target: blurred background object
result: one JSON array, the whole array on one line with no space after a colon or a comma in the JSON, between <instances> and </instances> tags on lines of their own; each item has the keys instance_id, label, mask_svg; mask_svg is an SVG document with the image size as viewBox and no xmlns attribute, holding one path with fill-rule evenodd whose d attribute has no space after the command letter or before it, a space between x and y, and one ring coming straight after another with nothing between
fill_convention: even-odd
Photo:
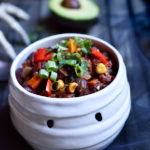
<instances>
[{"instance_id":1,"label":"blurred background object","mask_svg":"<svg viewBox=\"0 0 150 150\"><path fill-rule=\"evenodd\" d=\"M98 21L99 11L100 13L99 7L94 1L88 0L50 0L49 3L49 7L51 11L51 19L53 19L53 24L54 22L56 26L61 29L63 28L62 32L63 31L66 30L74 32L76 31L78 32L85 31L85 32L93 25Z\"/></svg>"},{"instance_id":2,"label":"blurred background object","mask_svg":"<svg viewBox=\"0 0 150 150\"><path fill-rule=\"evenodd\" d=\"M49 0L28 0L24 1L18 0L5 0L2 2L10 2L14 5L19 7L26 11L31 17L30 21L25 22L25 21L18 20L21 25L27 32L31 42L37 41L39 39L55 34L70 32L78 32L92 35L103 39L109 42L116 47L123 57L126 65L127 69L128 78L130 83L132 95L132 110L129 118L126 124L121 133L117 138L106 150L148 150L150 146L150 4L149 0L94 0L100 9L97 22L93 24L86 30L81 30L65 28L60 25L61 24L56 23L54 18L52 18L52 13L49 7ZM20 136L15 130L12 125L9 116L8 103L7 99L8 95L8 80L0 81L0 92L1 96L0 101L0 117L1 121L0 128L0 149L5 150L15 149L16 150L29 150L31 149L28 145ZM10 28L5 23L1 21L0 24L0 29L4 32L6 37L13 45L13 46L18 54L25 46L19 34ZM0 46L0 60L10 62L6 54L1 50L2 48ZM9 72L6 65L6 67L3 71Z\"/></svg>"},{"instance_id":3,"label":"blurred background object","mask_svg":"<svg viewBox=\"0 0 150 150\"><path fill-rule=\"evenodd\" d=\"M26 12L19 8L9 3L1 3L0 6L0 20L3 21L15 31L19 33L20 35L20 36L25 43L26 45L30 43L30 41L26 32L18 22L14 19L12 15L14 15L14 17L18 17L20 19L27 20L29 19L29 15ZM4 34L2 30L0 30L0 44L2 48L3 52L5 52L9 58L11 58L12 61L16 56L16 53L13 47L10 42L6 39ZM8 79L8 74L10 66L10 65L11 64L6 61L0 60L0 80L4 80Z\"/></svg>"}]
</instances>

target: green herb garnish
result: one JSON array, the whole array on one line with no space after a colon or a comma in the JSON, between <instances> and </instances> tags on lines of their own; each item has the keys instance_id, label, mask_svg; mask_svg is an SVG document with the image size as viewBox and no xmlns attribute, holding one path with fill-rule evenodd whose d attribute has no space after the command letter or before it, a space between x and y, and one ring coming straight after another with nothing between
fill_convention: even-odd
<instances>
[{"instance_id":1,"label":"green herb garnish","mask_svg":"<svg viewBox=\"0 0 150 150\"><path fill-rule=\"evenodd\" d=\"M57 77L57 73L52 71L51 74L50 79L54 81L56 81Z\"/></svg>"},{"instance_id":2,"label":"green herb garnish","mask_svg":"<svg viewBox=\"0 0 150 150\"><path fill-rule=\"evenodd\" d=\"M51 48L53 49L57 49L57 52L61 52L69 49L65 47L60 45L61 44L56 44L56 45Z\"/></svg>"},{"instance_id":3,"label":"green herb garnish","mask_svg":"<svg viewBox=\"0 0 150 150\"><path fill-rule=\"evenodd\" d=\"M68 60L63 60L58 63L61 65L66 65L75 66L77 62L77 60L74 60L70 59Z\"/></svg>"},{"instance_id":4,"label":"green herb garnish","mask_svg":"<svg viewBox=\"0 0 150 150\"><path fill-rule=\"evenodd\" d=\"M90 40L84 40L84 43L82 47L81 48L83 53L88 54L89 53L91 49L92 43Z\"/></svg>"},{"instance_id":5,"label":"green herb garnish","mask_svg":"<svg viewBox=\"0 0 150 150\"><path fill-rule=\"evenodd\" d=\"M80 46L81 49L84 54L88 54L90 52L92 44L91 40L83 40L82 38L76 37L73 39L75 40L75 44Z\"/></svg>"},{"instance_id":6,"label":"green herb garnish","mask_svg":"<svg viewBox=\"0 0 150 150\"><path fill-rule=\"evenodd\" d=\"M91 42L90 40L85 40L81 38L77 37L75 37L74 40L75 40L75 44L79 46L80 47L82 51L81 53L75 52L76 53L71 53L65 50L68 50L69 42L68 40L62 40L61 39L60 44L57 44L51 48L48 49L48 51L50 51L56 49L57 49L57 52L53 53L51 57L51 61L48 61L45 65L47 73L48 72L52 72L50 78L51 76L52 80L55 80L55 76L54 78L53 74L56 75L56 72L53 72L61 68L66 65L73 66L75 70L77 77L82 77L88 70L88 62L86 60L82 60L82 54L80 53L88 54L90 52L92 43Z\"/></svg>"},{"instance_id":7,"label":"green herb garnish","mask_svg":"<svg viewBox=\"0 0 150 150\"><path fill-rule=\"evenodd\" d=\"M52 62L53 61L57 61L57 53L53 53L51 57Z\"/></svg>"},{"instance_id":8,"label":"green herb garnish","mask_svg":"<svg viewBox=\"0 0 150 150\"><path fill-rule=\"evenodd\" d=\"M85 74L88 70L88 62L85 60L81 60L81 66L83 70L83 74Z\"/></svg>"},{"instance_id":9,"label":"green herb garnish","mask_svg":"<svg viewBox=\"0 0 150 150\"><path fill-rule=\"evenodd\" d=\"M60 43L60 45L64 47L68 47L69 45L69 41L67 40L61 40Z\"/></svg>"},{"instance_id":10,"label":"green herb garnish","mask_svg":"<svg viewBox=\"0 0 150 150\"><path fill-rule=\"evenodd\" d=\"M77 64L75 68L75 72L77 76L78 77L82 77L83 73L83 69L79 64L78 65Z\"/></svg>"},{"instance_id":11,"label":"green herb garnish","mask_svg":"<svg viewBox=\"0 0 150 150\"><path fill-rule=\"evenodd\" d=\"M66 55L67 59L75 59L79 61L80 63L81 59L81 55L78 53L71 53L73 54L70 53Z\"/></svg>"},{"instance_id":12,"label":"green herb garnish","mask_svg":"<svg viewBox=\"0 0 150 150\"><path fill-rule=\"evenodd\" d=\"M40 69L39 74L40 77L44 79L47 79L49 76L49 72L48 72L44 69Z\"/></svg>"},{"instance_id":13,"label":"green herb garnish","mask_svg":"<svg viewBox=\"0 0 150 150\"><path fill-rule=\"evenodd\" d=\"M62 53L58 52L57 55L57 61L61 61L63 58Z\"/></svg>"},{"instance_id":14,"label":"green herb garnish","mask_svg":"<svg viewBox=\"0 0 150 150\"><path fill-rule=\"evenodd\" d=\"M56 63L53 61L48 61L45 65L47 71L50 72L55 71L57 68Z\"/></svg>"},{"instance_id":15,"label":"green herb garnish","mask_svg":"<svg viewBox=\"0 0 150 150\"><path fill-rule=\"evenodd\" d=\"M51 90L54 91L55 91L59 90L60 86L60 83L58 81L54 81L51 86Z\"/></svg>"}]
</instances>

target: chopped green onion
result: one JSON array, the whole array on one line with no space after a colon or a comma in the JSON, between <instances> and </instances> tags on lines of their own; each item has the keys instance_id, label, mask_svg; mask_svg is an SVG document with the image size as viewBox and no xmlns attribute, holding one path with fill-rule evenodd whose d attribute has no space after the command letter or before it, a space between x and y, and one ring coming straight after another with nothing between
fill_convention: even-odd
<instances>
[{"instance_id":1,"label":"chopped green onion","mask_svg":"<svg viewBox=\"0 0 150 150\"><path fill-rule=\"evenodd\" d=\"M44 69L40 69L39 74L40 77L44 79L47 79L49 76L49 72L48 72Z\"/></svg>"},{"instance_id":2,"label":"chopped green onion","mask_svg":"<svg viewBox=\"0 0 150 150\"><path fill-rule=\"evenodd\" d=\"M57 68L56 63L53 61L48 61L45 65L47 71L50 72L55 71Z\"/></svg>"},{"instance_id":3,"label":"chopped green onion","mask_svg":"<svg viewBox=\"0 0 150 150\"><path fill-rule=\"evenodd\" d=\"M57 73L55 72L51 72L51 74L50 79L54 81L56 81L57 77Z\"/></svg>"},{"instance_id":4,"label":"chopped green onion","mask_svg":"<svg viewBox=\"0 0 150 150\"><path fill-rule=\"evenodd\" d=\"M51 57L52 62L53 61L57 61L57 56L56 58L57 54L58 53L53 53Z\"/></svg>"},{"instance_id":5,"label":"chopped green onion","mask_svg":"<svg viewBox=\"0 0 150 150\"><path fill-rule=\"evenodd\" d=\"M76 65L75 70L75 74L76 72L77 77L82 77L83 73L83 70L81 66L80 65Z\"/></svg>"},{"instance_id":6,"label":"chopped green onion","mask_svg":"<svg viewBox=\"0 0 150 150\"><path fill-rule=\"evenodd\" d=\"M77 62L76 60L72 60L70 59L71 60L66 60L65 63L66 64L68 65L75 66Z\"/></svg>"},{"instance_id":7,"label":"chopped green onion","mask_svg":"<svg viewBox=\"0 0 150 150\"><path fill-rule=\"evenodd\" d=\"M71 59L69 60L63 60L58 63L61 65L66 65L75 66L77 62L77 60L73 60Z\"/></svg>"},{"instance_id":8,"label":"chopped green onion","mask_svg":"<svg viewBox=\"0 0 150 150\"><path fill-rule=\"evenodd\" d=\"M72 59L68 59L70 60L65 60L65 64L67 65L74 66L76 65L77 61Z\"/></svg>"},{"instance_id":9,"label":"chopped green onion","mask_svg":"<svg viewBox=\"0 0 150 150\"><path fill-rule=\"evenodd\" d=\"M60 83L58 81L54 81L51 86L51 90L53 91L57 91L60 87ZM54 87L55 85L55 89ZM56 84L57 84L57 85L56 86ZM56 89L56 87L57 87L57 88Z\"/></svg>"},{"instance_id":10,"label":"chopped green onion","mask_svg":"<svg viewBox=\"0 0 150 150\"><path fill-rule=\"evenodd\" d=\"M60 53L57 53L57 60L60 61L62 60L62 53L58 52Z\"/></svg>"}]
</instances>

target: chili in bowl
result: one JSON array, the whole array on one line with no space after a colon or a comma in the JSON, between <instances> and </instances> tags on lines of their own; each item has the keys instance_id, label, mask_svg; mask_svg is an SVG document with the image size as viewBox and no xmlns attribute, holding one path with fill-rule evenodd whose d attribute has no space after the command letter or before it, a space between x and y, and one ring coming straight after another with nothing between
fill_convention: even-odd
<instances>
[{"instance_id":1,"label":"chili in bowl","mask_svg":"<svg viewBox=\"0 0 150 150\"><path fill-rule=\"evenodd\" d=\"M90 94L99 91L104 88L111 83L115 76L117 72L117 64L114 63L111 56L107 50L100 50L102 49L93 45L92 41L77 37L70 37L72 38L62 40L57 44L47 48L38 48L35 52L31 53L27 59L22 65L22 67L16 70L16 76L19 83L28 91L32 93L40 95L49 97L66 98L77 97Z\"/></svg>"},{"instance_id":2,"label":"chili in bowl","mask_svg":"<svg viewBox=\"0 0 150 150\"><path fill-rule=\"evenodd\" d=\"M130 89L127 78L125 65L121 56L115 48L101 39L92 36L81 34L70 33L56 35L37 41L26 48L16 57L11 67L10 73L9 96L10 113L12 121L16 129L33 148L38 150L81 149L85 150L102 149L106 148L116 137L120 132L124 125L128 117L131 108Z\"/></svg>"}]
</instances>

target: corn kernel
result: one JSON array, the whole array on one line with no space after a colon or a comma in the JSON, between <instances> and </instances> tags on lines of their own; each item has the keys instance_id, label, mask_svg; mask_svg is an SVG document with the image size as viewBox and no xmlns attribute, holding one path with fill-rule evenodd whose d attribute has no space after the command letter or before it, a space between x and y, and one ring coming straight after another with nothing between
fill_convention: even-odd
<instances>
[{"instance_id":1,"label":"corn kernel","mask_svg":"<svg viewBox=\"0 0 150 150\"><path fill-rule=\"evenodd\" d=\"M57 82L59 83L59 87L56 88L60 89L64 88L64 84L63 80L59 79Z\"/></svg>"},{"instance_id":2,"label":"corn kernel","mask_svg":"<svg viewBox=\"0 0 150 150\"><path fill-rule=\"evenodd\" d=\"M72 95L74 93L76 88L78 85L76 82L72 82L74 83L70 83L69 86L69 91Z\"/></svg>"},{"instance_id":3,"label":"corn kernel","mask_svg":"<svg viewBox=\"0 0 150 150\"><path fill-rule=\"evenodd\" d=\"M96 73L101 74L108 72L107 71L107 69L103 63L99 63L96 67Z\"/></svg>"}]
</instances>

